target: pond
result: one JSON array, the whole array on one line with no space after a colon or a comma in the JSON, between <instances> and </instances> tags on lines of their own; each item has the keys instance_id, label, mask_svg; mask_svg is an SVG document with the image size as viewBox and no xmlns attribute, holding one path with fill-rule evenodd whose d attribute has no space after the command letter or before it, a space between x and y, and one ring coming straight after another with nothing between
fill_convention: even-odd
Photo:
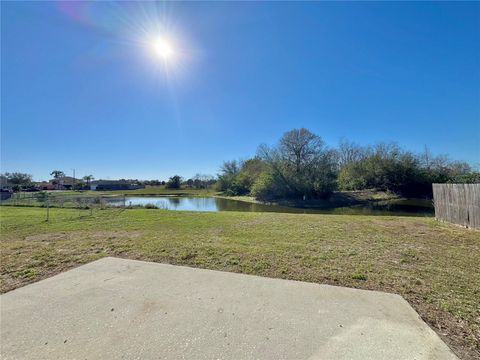
<instances>
[{"instance_id":1,"label":"pond","mask_svg":"<svg viewBox=\"0 0 480 360\"><path fill-rule=\"evenodd\" d=\"M153 205L162 209L182 211L205 211L209 212L228 211L269 212L295 213L318 214L340 214L363 215L386 215L421 216L433 216L433 208L430 200L394 200L377 202L366 205L358 205L347 207L341 207L329 209L307 208L290 207L284 206L252 203L231 199L208 197L166 196L137 196L139 197L111 198L107 200L111 205L118 206L126 205L129 206L138 206Z\"/></svg>"}]
</instances>

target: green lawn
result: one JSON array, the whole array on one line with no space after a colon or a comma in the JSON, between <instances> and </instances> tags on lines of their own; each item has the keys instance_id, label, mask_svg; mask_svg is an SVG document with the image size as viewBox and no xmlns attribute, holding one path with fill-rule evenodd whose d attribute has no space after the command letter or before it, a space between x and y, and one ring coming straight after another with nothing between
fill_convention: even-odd
<instances>
[{"instance_id":1,"label":"green lawn","mask_svg":"<svg viewBox=\"0 0 480 360\"><path fill-rule=\"evenodd\" d=\"M182 212L142 209L126 209L94 210L91 216L89 210L50 209L50 222L45 222L46 209L36 208L0 207L1 229L1 290L4 292L104 256L116 256L212 269L386 291L402 295L463 359L480 357L480 232L440 223L431 218L419 217L394 217L224 212L216 213Z\"/></svg>"}]
</instances>

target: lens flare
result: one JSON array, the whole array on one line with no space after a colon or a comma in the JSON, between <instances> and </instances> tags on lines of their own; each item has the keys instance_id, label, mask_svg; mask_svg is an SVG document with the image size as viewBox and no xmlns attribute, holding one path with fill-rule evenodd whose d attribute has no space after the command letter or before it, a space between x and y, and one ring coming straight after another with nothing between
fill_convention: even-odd
<instances>
[{"instance_id":1,"label":"lens flare","mask_svg":"<svg viewBox=\"0 0 480 360\"><path fill-rule=\"evenodd\" d=\"M158 38L153 41L153 42L152 46L154 51L157 56L164 60L166 60L170 59L174 56L174 52L172 47L170 43L164 39L162 38Z\"/></svg>"},{"instance_id":2,"label":"lens flare","mask_svg":"<svg viewBox=\"0 0 480 360\"><path fill-rule=\"evenodd\" d=\"M58 10L69 18L100 33L104 41L98 46L93 47L90 52L80 55L82 59L93 58L103 61L111 61L116 58L124 58L124 49L128 50L132 56L138 54L143 61L139 68L143 71L153 72L153 79L159 79L162 84L169 84L178 83L185 80L195 62L199 60L200 52L181 29L181 23L175 15L173 3L168 2L140 1L114 1L80 2L61 0L56 0Z\"/></svg>"}]
</instances>

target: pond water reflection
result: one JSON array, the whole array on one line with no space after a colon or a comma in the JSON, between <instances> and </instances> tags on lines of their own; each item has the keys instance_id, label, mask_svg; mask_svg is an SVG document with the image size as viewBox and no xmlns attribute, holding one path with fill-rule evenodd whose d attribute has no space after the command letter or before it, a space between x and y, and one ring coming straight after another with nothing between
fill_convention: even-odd
<instances>
[{"instance_id":1,"label":"pond water reflection","mask_svg":"<svg viewBox=\"0 0 480 360\"><path fill-rule=\"evenodd\" d=\"M230 199L210 197L165 196L144 196L140 197L110 198L107 200L111 205L144 206L150 204L162 209L181 211L205 211L209 212L228 211L269 212L323 214L382 215L392 215L433 216L433 208L430 201L426 200L398 200L384 201L366 205L358 205L347 207L342 207L329 209L307 208L300 208L275 205L259 204Z\"/></svg>"}]
</instances>

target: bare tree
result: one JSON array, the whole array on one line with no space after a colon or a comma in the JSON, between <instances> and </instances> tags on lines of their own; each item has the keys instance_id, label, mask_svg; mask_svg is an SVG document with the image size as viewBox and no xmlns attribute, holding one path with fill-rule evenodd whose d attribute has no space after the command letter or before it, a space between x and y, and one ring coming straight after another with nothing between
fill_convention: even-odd
<instances>
[{"instance_id":1,"label":"bare tree","mask_svg":"<svg viewBox=\"0 0 480 360\"><path fill-rule=\"evenodd\" d=\"M420 163L426 170L430 170L432 163L433 156L426 144L424 147L424 152L419 155L419 159Z\"/></svg>"},{"instance_id":2,"label":"bare tree","mask_svg":"<svg viewBox=\"0 0 480 360\"><path fill-rule=\"evenodd\" d=\"M359 161L365 157L367 150L361 146L353 142L343 139L339 142L338 155L338 162L340 167L346 166L351 163Z\"/></svg>"},{"instance_id":3,"label":"bare tree","mask_svg":"<svg viewBox=\"0 0 480 360\"><path fill-rule=\"evenodd\" d=\"M265 185L266 188L275 188L277 192L281 193L291 197L302 197L305 199L310 197L323 196L333 190L335 186L336 153L325 148L322 139L308 130L301 127L301 129L294 129L284 134L276 148L270 148L264 144L260 146L257 153L259 157L269 165L273 181L270 185Z\"/></svg>"},{"instance_id":4,"label":"bare tree","mask_svg":"<svg viewBox=\"0 0 480 360\"><path fill-rule=\"evenodd\" d=\"M225 161L220 169L220 170L222 173L222 175L231 176L235 176L239 171L241 166L239 162L235 160L230 160L232 161Z\"/></svg>"},{"instance_id":5,"label":"bare tree","mask_svg":"<svg viewBox=\"0 0 480 360\"><path fill-rule=\"evenodd\" d=\"M284 134L280 141L279 152L284 161L294 167L296 173L300 173L303 169L311 164L316 159L323 148L324 144L321 138L303 127L299 129L294 129Z\"/></svg>"}]
</instances>

